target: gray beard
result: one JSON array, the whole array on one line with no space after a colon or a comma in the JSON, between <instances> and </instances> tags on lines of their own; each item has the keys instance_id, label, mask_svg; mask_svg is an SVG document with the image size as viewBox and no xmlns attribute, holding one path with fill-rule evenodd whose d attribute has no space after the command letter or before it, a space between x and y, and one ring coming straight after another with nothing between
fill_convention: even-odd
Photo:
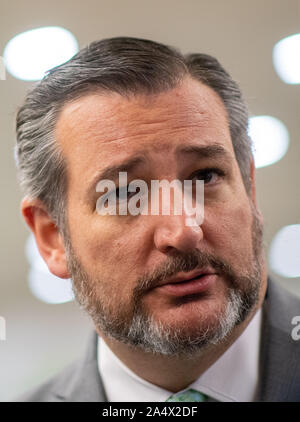
<instances>
[{"instance_id":1,"label":"gray beard","mask_svg":"<svg viewBox=\"0 0 300 422\"><path fill-rule=\"evenodd\" d=\"M138 347L146 352L168 356L178 357L193 358L200 354L210 346L218 344L223 340L232 332L233 328L245 319L252 307L257 302L257 295L253 294L249 303L249 298L245 301L240 294L230 288L228 302L224 313L211 324L205 327L200 325L198 330L191 335L182 330L156 321L153 317L140 313L135 314L130 325L131 326L115 329L116 325L112 320L107 321L97 313L93 319L95 323L105 335L112 337L116 340L134 347Z\"/></svg>"},{"instance_id":2,"label":"gray beard","mask_svg":"<svg viewBox=\"0 0 300 422\"><path fill-rule=\"evenodd\" d=\"M181 254L170 261L161 268L157 269L150 275L145 275L137 282L137 286L133 293L133 297L130 322L128 319L128 312L120 306L116 313L116 306L110 304L115 302L108 295L96 293L94 286L101 286L101 280L95 280L90 278L81 265L72 248L69 237L65 235L65 243L67 256L68 268L73 280L73 290L75 297L81 308L87 312L103 335L128 345L137 347L146 352L169 356L191 358L201 355L209 346L218 344L227 338L235 327L245 320L258 301L261 275L262 228L255 214L253 214L253 265L251 273L241 276L237 276L228 264L210 255L197 251L187 254ZM199 325L192 333L181 327L176 327L155 320L143 307L141 300L145 292L153 283L175 274L180 271L190 271L198 267L200 268L209 265L224 275L230 286L227 290L227 302L222 311L215 315L213 321L207 322L199 317ZM193 300L193 298L187 298L183 300Z\"/></svg>"}]
</instances>

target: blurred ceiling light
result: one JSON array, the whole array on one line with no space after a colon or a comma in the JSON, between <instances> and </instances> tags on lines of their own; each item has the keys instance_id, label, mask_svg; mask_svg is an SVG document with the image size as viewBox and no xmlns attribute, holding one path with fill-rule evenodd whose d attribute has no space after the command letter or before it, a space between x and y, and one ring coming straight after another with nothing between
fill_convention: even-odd
<instances>
[{"instance_id":1,"label":"blurred ceiling light","mask_svg":"<svg viewBox=\"0 0 300 422\"><path fill-rule=\"evenodd\" d=\"M8 71L15 77L22 80L30 81L42 79L45 75L46 71L67 61L78 51L78 44L76 39L72 33L65 29L60 27L43 27L24 32L15 36L6 45L3 55L5 64Z\"/></svg>"},{"instance_id":2,"label":"blurred ceiling light","mask_svg":"<svg viewBox=\"0 0 300 422\"><path fill-rule=\"evenodd\" d=\"M295 224L284 227L276 234L271 244L269 252L269 260L270 266L274 272L280 275L285 277L290 278L300 277L300 224Z\"/></svg>"},{"instance_id":3,"label":"blurred ceiling light","mask_svg":"<svg viewBox=\"0 0 300 422\"><path fill-rule=\"evenodd\" d=\"M276 43L273 49L273 62L275 69L279 76L285 83L292 84L300 84L300 34L296 34L285 38Z\"/></svg>"},{"instance_id":4,"label":"blurred ceiling light","mask_svg":"<svg viewBox=\"0 0 300 422\"><path fill-rule=\"evenodd\" d=\"M286 154L289 144L289 134L286 127L279 119L269 116L257 116L249 118L249 122L248 133L252 140L254 145L254 156L256 169L258 168L270 165L280 160Z\"/></svg>"},{"instance_id":5,"label":"blurred ceiling light","mask_svg":"<svg viewBox=\"0 0 300 422\"><path fill-rule=\"evenodd\" d=\"M62 279L53 275L49 270L46 264L42 258L37 248L34 236L31 234L26 243L26 253L30 266L29 276L28 277L29 287L34 296L44 302L51 304L57 304L72 301L74 297L72 292L71 281L70 279Z\"/></svg>"}]
</instances>

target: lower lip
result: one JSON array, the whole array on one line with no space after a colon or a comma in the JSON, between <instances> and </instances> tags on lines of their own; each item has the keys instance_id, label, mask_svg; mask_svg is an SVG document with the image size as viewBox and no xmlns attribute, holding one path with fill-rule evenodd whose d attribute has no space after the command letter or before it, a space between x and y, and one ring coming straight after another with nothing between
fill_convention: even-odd
<instances>
[{"instance_id":1,"label":"lower lip","mask_svg":"<svg viewBox=\"0 0 300 422\"><path fill-rule=\"evenodd\" d=\"M175 283L166 284L158 287L160 291L168 294L174 296L180 296L191 295L204 292L211 288L215 282L218 274L209 274L198 278L196 278L190 281Z\"/></svg>"}]
</instances>

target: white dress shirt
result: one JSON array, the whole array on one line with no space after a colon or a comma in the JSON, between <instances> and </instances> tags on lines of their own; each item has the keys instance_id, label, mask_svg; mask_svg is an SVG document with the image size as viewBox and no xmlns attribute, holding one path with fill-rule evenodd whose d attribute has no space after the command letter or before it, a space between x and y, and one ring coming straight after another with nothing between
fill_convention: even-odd
<instances>
[{"instance_id":1,"label":"white dress shirt","mask_svg":"<svg viewBox=\"0 0 300 422\"><path fill-rule=\"evenodd\" d=\"M193 383L184 389L193 388L221 402L252 402L255 397L257 389L259 373L259 357L261 326L261 308L253 318L244 331L225 353ZM106 344L103 339L98 337L98 368L103 381L104 388L109 402L165 402L173 393L150 383L137 375L124 364L117 357Z\"/></svg>"}]
</instances>

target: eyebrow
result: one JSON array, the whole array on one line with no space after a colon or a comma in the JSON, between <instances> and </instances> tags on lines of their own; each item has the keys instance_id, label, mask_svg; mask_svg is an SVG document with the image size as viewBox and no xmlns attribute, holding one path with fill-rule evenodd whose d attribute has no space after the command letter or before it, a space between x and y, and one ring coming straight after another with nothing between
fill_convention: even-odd
<instances>
[{"instance_id":1,"label":"eyebrow","mask_svg":"<svg viewBox=\"0 0 300 422\"><path fill-rule=\"evenodd\" d=\"M120 172L131 172L138 166L146 163L145 156L139 155L130 158L119 164L109 166L97 173L94 177L87 191L86 196L87 198L96 192L96 186L99 181L105 179L114 180L118 179ZM180 146L175 149L175 153L178 155L183 155L189 154L196 155L200 158L220 158L227 162L231 162L233 158L229 152L225 148L219 144L213 144L208 146L192 145Z\"/></svg>"},{"instance_id":2,"label":"eyebrow","mask_svg":"<svg viewBox=\"0 0 300 422\"><path fill-rule=\"evenodd\" d=\"M146 160L143 156L139 155L140 156L135 156L130 158L119 164L109 166L95 175L87 191L87 197L91 196L96 190L96 186L99 181L104 179L115 180L119 177L119 172L128 172L126 173L132 172L138 165L145 164Z\"/></svg>"},{"instance_id":3,"label":"eyebrow","mask_svg":"<svg viewBox=\"0 0 300 422\"><path fill-rule=\"evenodd\" d=\"M224 160L225 161L230 162L234 159L233 158L229 151L225 149L222 145L218 144L214 144L206 146L194 145L189 145L181 146L177 147L175 151L177 155L186 154L191 154L199 156L199 158L220 158Z\"/></svg>"}]
</instances>

